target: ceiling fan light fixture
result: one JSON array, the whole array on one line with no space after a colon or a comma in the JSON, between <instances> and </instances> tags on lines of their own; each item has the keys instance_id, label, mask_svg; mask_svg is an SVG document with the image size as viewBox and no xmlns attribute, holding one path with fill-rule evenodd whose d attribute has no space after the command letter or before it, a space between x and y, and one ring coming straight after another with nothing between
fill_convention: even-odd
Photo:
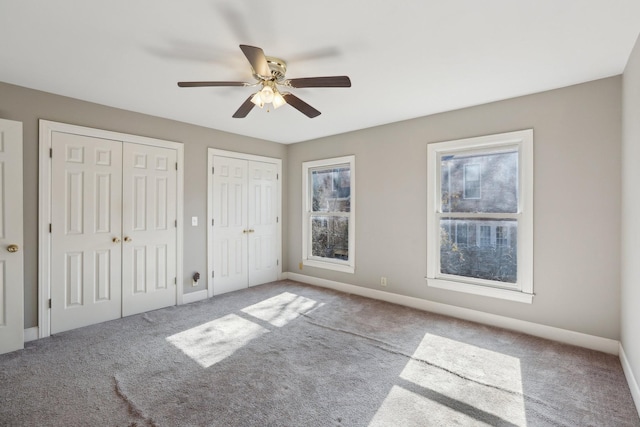
<instances>
[{"instance_id":1,"label":"ceiling fan light fixture","mask_svg":"<svg viewBox=\"0 0 640 427\"><path fill-rule=\"evenodd\" d=\"M260 97L263 103L266 104L273 102L274 96L274 91L272 87L268 85L265 85L261 91L258 93L260 93Z\"/></svg>"},{"instance_id":2,"label":"ceiling fan light fixture","mask_svg":"<svg viewBox=\"0 0 640 427\"><path fill-rule=\"evenodd\" d=\"M272 103L275 110L276 109L280 107L285 104L286 104L286 101L284 97L277 91L275 91Z\"/></svg>"},{"instance_id":3,"label":"ceiling fan light fixture","mask_svg":"<svg viewBox=\"0 0 640 427\"><path fill-rule=\"evenodd\" d=\"M259 91L251 98L251 102L255 104L257 106L261 108L265 107L264 106L264 102L262 99L261 95L261 91Z\"/></svg>"}]
</instances>

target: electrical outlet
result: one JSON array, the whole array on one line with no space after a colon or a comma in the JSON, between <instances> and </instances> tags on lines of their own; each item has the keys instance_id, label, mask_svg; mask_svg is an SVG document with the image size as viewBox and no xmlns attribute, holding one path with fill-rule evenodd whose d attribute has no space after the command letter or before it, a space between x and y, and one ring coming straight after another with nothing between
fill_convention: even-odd
<instances>
[{"instance_id":1,"label":"electrical outlet","mask_svg":"<svg viewBox=\"0 0 640 427\"><path fill-rule=\"evenodd\" d=\"M299 270L303 270L303 264L301 261L299 264Z\"/></svg>"},{"instance_id":2,"label":"electrical outlet","mask_svg":"<svg viewBox=\"0 0 640 427\"><path fill-rule=\"evenodd\" d=\"M387 277L381 276L380 280L380 284L381 286L385 286L386 288L387 284Z\"/></svg>"}]
</instances>

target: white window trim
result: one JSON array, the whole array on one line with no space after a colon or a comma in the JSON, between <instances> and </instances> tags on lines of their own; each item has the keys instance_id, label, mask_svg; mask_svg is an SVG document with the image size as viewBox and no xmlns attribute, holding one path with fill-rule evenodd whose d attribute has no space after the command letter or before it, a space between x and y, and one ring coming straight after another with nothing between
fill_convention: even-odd
<instances>
[{"instance_id":1,"label":"white window trim","mask_svg":"<svg viewBox=\"0 0 640 427\"><path fill-rule=\"evenodd\" d=\"M355 155L304 162L302 164L302 199L303 203L302 212L302 263L306 266L321 268L342 272L351 273L355 273L355 228L356 194L355 183L356 179L355 162ZM349 224L348 237L349 241L348 248L349 258L347 261L336 259L313 257L311 253L311 228L310 224L312 212L311 194L309 190L309 171L318 168L335 166L348 165L350 169L350 212L345 214L348 218Z\"/></svg>"},{"instance_id":2,"label":"white window trim","mask_svg":"<svg viewBox=\"0 0 640 427\"><path fill-rule=\"evenodd\" d=\"M429 287L444 289L526 303L532 303L533 294L533 129L514 132L427 144L427 152L427 273L426 280ZM440 237L438 215L441 181L438 164L442 155L462 151L493 149L517 145L519 156L519 203L517 215L518 219L518 271L517 281L513 288L492 286L491 281L440 274ZM490 217L496 214L483 215ZM499 217L506 217L502 213Z\"/></svg>"}]
</instances>

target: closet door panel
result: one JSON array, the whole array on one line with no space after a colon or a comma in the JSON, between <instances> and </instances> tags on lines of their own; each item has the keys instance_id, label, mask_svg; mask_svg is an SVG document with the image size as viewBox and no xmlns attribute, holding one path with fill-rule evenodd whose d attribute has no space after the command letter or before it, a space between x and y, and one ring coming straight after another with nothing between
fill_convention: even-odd
<instances>
[{"instance_id":1,"label":"closet door panel","mask_svg":"<svg viewBox=\"0 0 640 427\"><path fill-rule=\"evenodd\" d=\"M176 252L177 224L176 187L177 183L176 150L138 144L125 143L123 149L123 251L122 255L123 293L122 303L124 316L156 309L176 304L176 269L177 263Z\"/></svg>"},{"instance_id":2,"label":"closet door panel","mask_svg":"<svg viewBox=\"0 0 640 427\"><path fill-rule=\"evenodd\" d=\"M248 235L248 251L249 287L277 280L278 275L277 258L277 166L272 163L249 161L248 165L249 171L248 180L249 184L248 207L248 226L251 231Z\"/></svg>"},{"instance_id":3,"label":"closet door panel","mask_svg":"<svg viewBox=\"0 0 640 427\"><path fill-rule=\"evenodd\" d=\"M247 236L249 232L247 225L247 161L215 155L214 160L213 191L213 259L214 275L213 279L214 295L246 288L248 281L247 256Z\"/></svg>"},{"instance_id":4,"label":"closet door panel","mask_svg":"<svg viewBox=\"0 0 640 427\"><path fill-rule=\"evenodd\" d=\"M121 317L121 230L122 170L121 166L122 142L60 132L54 132L52 138L52 230L51 293L51 332L56 333Z\"/></svg>"}]
</instances>

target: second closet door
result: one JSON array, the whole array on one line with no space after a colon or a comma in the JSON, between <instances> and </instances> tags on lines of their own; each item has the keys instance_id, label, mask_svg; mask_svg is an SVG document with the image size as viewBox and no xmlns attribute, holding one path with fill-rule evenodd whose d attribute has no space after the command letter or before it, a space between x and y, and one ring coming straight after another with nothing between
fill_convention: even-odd
<instances>
[{"instance_id":1,"label":"second closet door","mask_svg":"<svg viewBox=\"0 0 640 427\"><path fill-rule=\"evenodd\" d=\"M214 168L212 201L213 205L213 295L229 292L272 281L277 280L277 166L273 163L254 161L221 156L214 156L213 162Z\"/></svg>"}]
</instances>

